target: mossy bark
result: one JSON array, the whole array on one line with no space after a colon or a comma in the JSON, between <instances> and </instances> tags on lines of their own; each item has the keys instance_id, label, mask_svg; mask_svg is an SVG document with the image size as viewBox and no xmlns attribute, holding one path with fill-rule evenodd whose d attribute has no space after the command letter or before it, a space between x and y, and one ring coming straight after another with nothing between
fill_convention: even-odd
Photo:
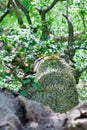
<instances>
[{"instance_id":1,"label":"mossy bark","mask_svg":"<svg viewBox=\"0 0 87 130\"><path fill-rule=\"evenodd\" d=\"M37 67L37 71L35 75L36 76L36 80L39 82L40 86L38 89L31 88L31 90L29 90L29 93L28 98L32 98L30 99L35 100L42 103L46 105L49 105L54 111L61 112L61 113L70 110L70 109L78 104L78 96L76 88L76 82L73 73L74 70L65 62L57 57L53 56L49 56L42 59L41 60Z\"/></svg>"}]
</instances>

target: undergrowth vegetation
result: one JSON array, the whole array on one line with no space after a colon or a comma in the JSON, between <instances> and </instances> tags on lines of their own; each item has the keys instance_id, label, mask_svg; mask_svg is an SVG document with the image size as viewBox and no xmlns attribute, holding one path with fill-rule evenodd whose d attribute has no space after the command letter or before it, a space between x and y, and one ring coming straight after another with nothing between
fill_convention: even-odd
<instances>
[{"instance_id":1,"label":"undergrowth vegetation","mask_svg":"<svg viewBox=\"0 0 87 130\"><path fill-rule=\"evenodd\" d=\"M15 12L15 7L11 5L9 14L0 22L0 86L1 88L5 87L15 91L21 91L22 95L26 96L27 92L25 90L21 90L21 86L25 87L25 84L29 84L30 83L32 87L37 88L39 87L39 85L35 80L34 76L31 71L32 67L32 63L38 58L44 55L49 55L54 54L59 55L64 54L64 51L67 47L67 41L68 39L66 37L65 41L55 40L57 37L66 36L68 32L68 28L67 23L65 19L61 14L66 13L66 8L67 4L66 1L61 1L61 0L58 2L50 9L48 11L44 16L46 18L42 19L44 14L40 12L42 11L42 12L50 6L53 1L54 0L20 0L21 5L27 10L32 22L31 25L27 21L25 13L21 10L19 8L19 14L20 12L23 22L23 24L18 23L17 15ZM74 66L78 69L84 68L87 64L87 24L86 26L87 20L87 8L86 4L87 0L72 0L68 0L68 13L69 17L72 22L74 28L74 32L80 31L84 32L78 37L77 36L74 42L74 48L78 48L75 53L74 58L75 61ZM80 92L80 88L79 90L80 98L81 101L85 99L87 99L87 86L83 87ZM0 3L0 15L1 17L6 8L7 4L9 0L1 0ZM82 74L80 78L81 81L86 84L87 80L87 70L82 73Z\"/></svg>"}]
</instances>

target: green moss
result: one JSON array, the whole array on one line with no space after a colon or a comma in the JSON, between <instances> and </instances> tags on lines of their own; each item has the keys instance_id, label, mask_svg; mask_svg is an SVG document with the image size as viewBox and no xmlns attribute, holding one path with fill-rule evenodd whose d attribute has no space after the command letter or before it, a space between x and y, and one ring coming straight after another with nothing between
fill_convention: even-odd
<instances>
[{"instance_id":1,"label":"green moss","mask_svg":"<svg viewBox=\"0 0 87 130\"><path fill-rule=\"evenodd\" d=\"M55 57L51 59L51 57L47 57L43 60L42 58L42 63L40 60L40 64L37 69L36 78L40 85L40 87L39 89L35 91L32 88L30 95L31 93L30 97L28 94L28 98L31 97L31 99L35 100L42 103L46 105L48 105L54 110L58 112L65 112L69 110L73 107L78 104L78 96L76 88L76 82L73 73L72 69L68 64L61 60Z\"/></svg>"}]
</instances>

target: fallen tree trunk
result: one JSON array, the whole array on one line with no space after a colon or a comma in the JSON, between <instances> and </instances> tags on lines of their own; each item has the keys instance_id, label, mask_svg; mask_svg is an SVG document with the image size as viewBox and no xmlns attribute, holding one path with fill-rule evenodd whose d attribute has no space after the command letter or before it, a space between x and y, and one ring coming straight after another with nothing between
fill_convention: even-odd
<instances>
[{"instance_id":1,"label":"fallen tree trunk","mask_svg":"<svg viewBox=\"0 0 87 130\"><path fill-rule=\"evenodd\" d=\"M0 127L1 130L37 130L87 130L87 101L84 102L75 107L71 110L66 113L63 114L57 113L53 112L50 107L42 105L43 104L34 101L28 100L28 99L17 94L15 94L9 91L5 90L6 91L0 91Z\"/></svg>"},{"instance_id":2,"label":"fallen tree trunk","mask_svg":"<svg viewBox=\"0 0 87 130\"><path fill-rule=\"evenodd\" d=\"M68 39L68 34L67 34L63 36L55 36L51 34L50 35L51 39L55 41L56 42L66 42ZM78 38L82 35L80 34L84 34L84 31L76 31L78 32L74 32L74 40L78 40Z\"/></svg>"},{"instance_id":3,"label":"fallen tree trunk","mask_svg":"<svg viewBox=\"0 0 87 130\"><path fill-rule=\"evenodd\" d=\"M78 100L78 95L76 87L76 80L74 75L75 71L75 69L74 69L62 59L61 59L56 55L49 55L51 56L47 56L40 58L38 58L34 63L33 67L33 71L37 73L34 74L36 80L39 84L39 86L36 90L33 86L29 87L31 85L30 83L26 85L27 91L28 92L27 97L29 99L34 100L43 104L46 105L50 106L54 111L58 112L63 113L70 110L72 108L77 105L79 101Z\"/></svg>"}]
</instances>

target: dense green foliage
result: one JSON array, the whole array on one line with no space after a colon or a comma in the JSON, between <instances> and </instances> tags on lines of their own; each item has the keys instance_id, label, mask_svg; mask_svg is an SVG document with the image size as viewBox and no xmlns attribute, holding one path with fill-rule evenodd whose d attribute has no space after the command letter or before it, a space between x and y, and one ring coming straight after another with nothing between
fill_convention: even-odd
<instances>
[{"instance_id":1,"label":"dense green foliage","mask_svg":"<svg viewBox=\"0 0 87 130\"><path fill-rule=\"evenodd\" d=\"M56 54L60 55L67 47L67 40L65 41L56 41L52 39L54 35L54 37L61 36L65 36L68 32L68 28L66 20L63 16L62 14L66 14L66 10L67 2L61 0L56 3L45 15L45 19L43 21L40 11L44 10L50 6L53 1L54 0L19 0L23 7L27 10L31 20L31 24L28 23L26 17L24 13L20 8L19 12L21 15L23 22L22 27L18 22L17 15L14 7L11 4L10 11L4 18L0 23L0 85L2 88L5 87L9 88L13 90L17 91L21 88L22 84L23 86L28 83L32 83L32 86L36 88L40 85L35 81L34 77L30 75L31 65L34 60L39 57L46 54ZM79 47L80 45L80 49L77 50L73 59L77 62L74 64L76 68L81 69L85 67L83 66L87 66L87 46L86 48L87 42L87 24L86 26L87 20L87 5L86 7L87 0L68 0L68 13L70 20L72 23L74 28L74 32L79 31L84 31L84 34L81 34L74 42L74 47ZM0 0L0 16L2 16L7 6L8 0ZM86 71L81 75L80 79L85 82L87 79L87 72ZM26 96L26 94L25 90L21 93ZM28 76L30 77L26 78L26 75ZM85 88L85 92L87 91ZM21 26L22 28L19 27Z\"/></svg>"}]
</instances>

